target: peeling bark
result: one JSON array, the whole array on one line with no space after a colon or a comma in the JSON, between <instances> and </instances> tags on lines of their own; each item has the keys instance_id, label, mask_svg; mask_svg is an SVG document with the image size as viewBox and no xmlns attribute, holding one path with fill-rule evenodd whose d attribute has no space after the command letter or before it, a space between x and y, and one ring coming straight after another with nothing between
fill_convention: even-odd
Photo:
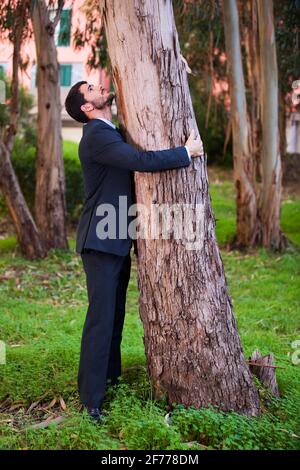
<instances>
[{"instance_id":1,"label":"peeling bark","mask_svg":"<svg viewBox=\"0 0 300 470\"><path fill-rule=\"evenodd\" d=\"M240 40L239 20L236 0L223 0L224 30L225 28L226 51L229 69L229 79L231 103L231 115L233 139L234 178L236 193L237 226L236 239L235 243L240 247L248 247L253 246L256 238L257 228L257 209L255 179L255 161L251 139L251 129L247 112L246 96L242 63Z\"/></svg>"},{"instance_id":2,"label":"peeling bark","mask_svg":"<svg viewBox=\"0 0 300 470\"><path fill-rule=\"evenodd\" d=\"M262 191L259 206L259 217L261 221L261 232L259 236L259 244L265 247L271 248L275 250L280 250L286 246L286 238L280 230L280 213L282 182L282 173L279 140L278 107L278 73L275 38L273 10L273 1L257 0L259 27L260 49L261 89L262 138Z\"/></svg>"},{"instance_id":3,"label":"peeling bark","mask_svg":"<svg viewBox=\"0 0 300 470\"><path fill-rule=\"evenodd\" d=\"M261 133L260 110L260 94L259 92L260 88L259 84L260 76L259 46L257 8L256 2L251 0L240 0L239 4L240 18L243 22L241 27L244 33L244 42L246 53L247 79L250 93L249 113L250 127L250 133L252 152L256 167L255 176L256 174L256 181L261 181L262 170L261 167Z\"/></svg>"},{"instance_id":4,"label":"peeling bark","mask_svg":"<svg viewBox=\"0 0 300 470\"><path fill-rule=\"evenodd\" d=\"M250 415L259 415L259 400L258 393L252 382L252 375L245 361L233 313L222 261L215 236L215 222L208 190L206 159L205 155L195 160L188 168L157 173L135 173L137 201L150 209L151 203L174 203L200 205L202 209L200 220L203 247L198 250L188 250L182 240L138 239L138 284L140 291L140 314L144 327L144 341L149 372L157 399L166 393L170 403L175 402L188 406L203 407L213 404L225 410L233 410ZM100 4L105 26L109 52L116 91L119 119L126 134L127 141L144 150L168 148L183 145L191 128L197 128L189 90L185 66L181 59L176 27L174 21L171 1L148 0L124 2L120 0L102 0ZM152 224L147 217L142 224L145 229Z\"/></svg>"},{"instance_id":5,"label":"peeling bark","mask_svg":"<svg viewBox=\"0 0 300 470\"><path fill-rule=\"evenodd\" d=\"M237 0L223 0L224 24L231 96L231 110L233 135L234 176L236 191L237 219L237 234L230 246L238 248L261 246L275 250L282 250L287 244L287 240L280 230L281 172L281 161L279 147L278 105L278 78L273 18L273 2L239 2L245 47L248 84L251 90L250 111L248 116L241 53Z\"/></svg>"}]
</instances>

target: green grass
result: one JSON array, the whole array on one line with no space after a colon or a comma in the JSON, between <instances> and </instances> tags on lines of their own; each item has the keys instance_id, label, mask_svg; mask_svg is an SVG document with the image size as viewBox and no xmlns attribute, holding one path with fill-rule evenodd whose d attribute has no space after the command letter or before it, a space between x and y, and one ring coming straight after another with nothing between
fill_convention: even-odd
<instances>
[{"instance_id":1,"label":"green grass","mask_svg":"<svg viewBox=\"0 0 300 470\"><path fill-rule=\"evenodd\" d=\"M235 194L233 184L229 181L224 181L217 184L210 184L210 194L211 198L216 221L216 233L219 244L224 244L234 237L236 226Z\"/></svg>"},{"instance_id":2,"label":"green grass","mask_svg":"<svg viewBox=\"0 0 300 470\"><path fill-rule=\"evenodd\" d=\"M145 366L142 324L138 315L138 293L136 285L136 270L134 265L128 293L126 318L122 344L123 376L120 387L109 389L104 408L108 415L104 424L100 429L90 423L85 414L80 412L76 384L81 332L87 307L85 281L80 258L74 254L74 239L70 240L71 252L52 251L48 259L31 262L23 260L11 239L1 240L0 274L1 278L0 291L1 339L7 344L7 364L0 366L0 404L7 402L0 417L0 449L155 449L300 449L300 365L292 364L292 342L300 339L300 310L299 306L300 278L300 200L292 199L283 203L281 224L285 232L298 248L290 248L285 254L272 254L263 249L249 254L221 251L227 279L242 342L247 357L256 347L263 353L274 352L276 363L284 368L277 370L281 399L273 399L260 387L264 412L260 418L248 418L232 413L222 413L212 408L197 410L175 406L168 423L165 418L169 410L164 400L154 401ZM209 185L217 224L217 237L221 246L233 235L235 228L234 192L230 182ZM52 414L65 417L61 424L35 430L29 427ZM26 413L30 404L40 399L39 403L31 412ZM66 404L66 410L61 409L61 396Z\"/></svg>"}]
</instances>

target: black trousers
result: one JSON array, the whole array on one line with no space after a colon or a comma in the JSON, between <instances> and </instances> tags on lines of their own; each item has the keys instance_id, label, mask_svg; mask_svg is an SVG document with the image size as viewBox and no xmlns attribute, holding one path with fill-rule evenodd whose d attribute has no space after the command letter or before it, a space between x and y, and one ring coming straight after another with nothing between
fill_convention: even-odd
<instances>
[{"instance_id":1,"label":"black trousers","mask_svg":"<svg viewBox=\"0 0 300 470\"><path fill-rule=\"evenodd\" d=\"M78 374L78 387L81 403L90 408L99 407L104 396L108 379L114 383L121 374L121 340L125 314L126 292L130 276L131 262L130 253L126 256L120 256L92 250L85 250L81 255L85 272L89 304L82 335L79 369Z\"/></svg>"}]
</instances>

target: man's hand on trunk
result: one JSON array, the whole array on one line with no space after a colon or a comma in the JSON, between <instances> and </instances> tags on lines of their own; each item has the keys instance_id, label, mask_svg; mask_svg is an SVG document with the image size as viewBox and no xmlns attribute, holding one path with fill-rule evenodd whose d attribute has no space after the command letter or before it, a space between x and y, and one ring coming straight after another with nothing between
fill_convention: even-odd
<instances>
[{"instance_id":1,"label":"man's hand on trunk","mask_svg":"<svg viewBox=\"0 0 300 470\"><path fill-rule=\"evenodd\" d=\"M191 157L195 157L200 156L203 154L203 144L201 140L199 134L195 139L195 131L196 130L192 129L189 136L187 142L186 140L185 146L187 146L190 152Z\"/></svg>"}]
</instances>

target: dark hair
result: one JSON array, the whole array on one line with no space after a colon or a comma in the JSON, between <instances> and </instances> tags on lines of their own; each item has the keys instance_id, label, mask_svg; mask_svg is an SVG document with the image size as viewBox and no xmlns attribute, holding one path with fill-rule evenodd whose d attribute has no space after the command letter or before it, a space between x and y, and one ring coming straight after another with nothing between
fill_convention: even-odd
<instances>
[{"instance_id":1,"label":"dark hair","mask_svg":"<svg viewBox=\"0 0 300 470\"><path fill-rule=\"evenodd\" d=\"M66 110L71 117L77 121L82 123L86 123L90 120L86 115L81 109L81 106L87 102L84 97L83 93L80 90L81 85L88 83L85 81L81 81L73 85L68 94L65 101L65 106Z\"/></svg>"}]
</instances>

